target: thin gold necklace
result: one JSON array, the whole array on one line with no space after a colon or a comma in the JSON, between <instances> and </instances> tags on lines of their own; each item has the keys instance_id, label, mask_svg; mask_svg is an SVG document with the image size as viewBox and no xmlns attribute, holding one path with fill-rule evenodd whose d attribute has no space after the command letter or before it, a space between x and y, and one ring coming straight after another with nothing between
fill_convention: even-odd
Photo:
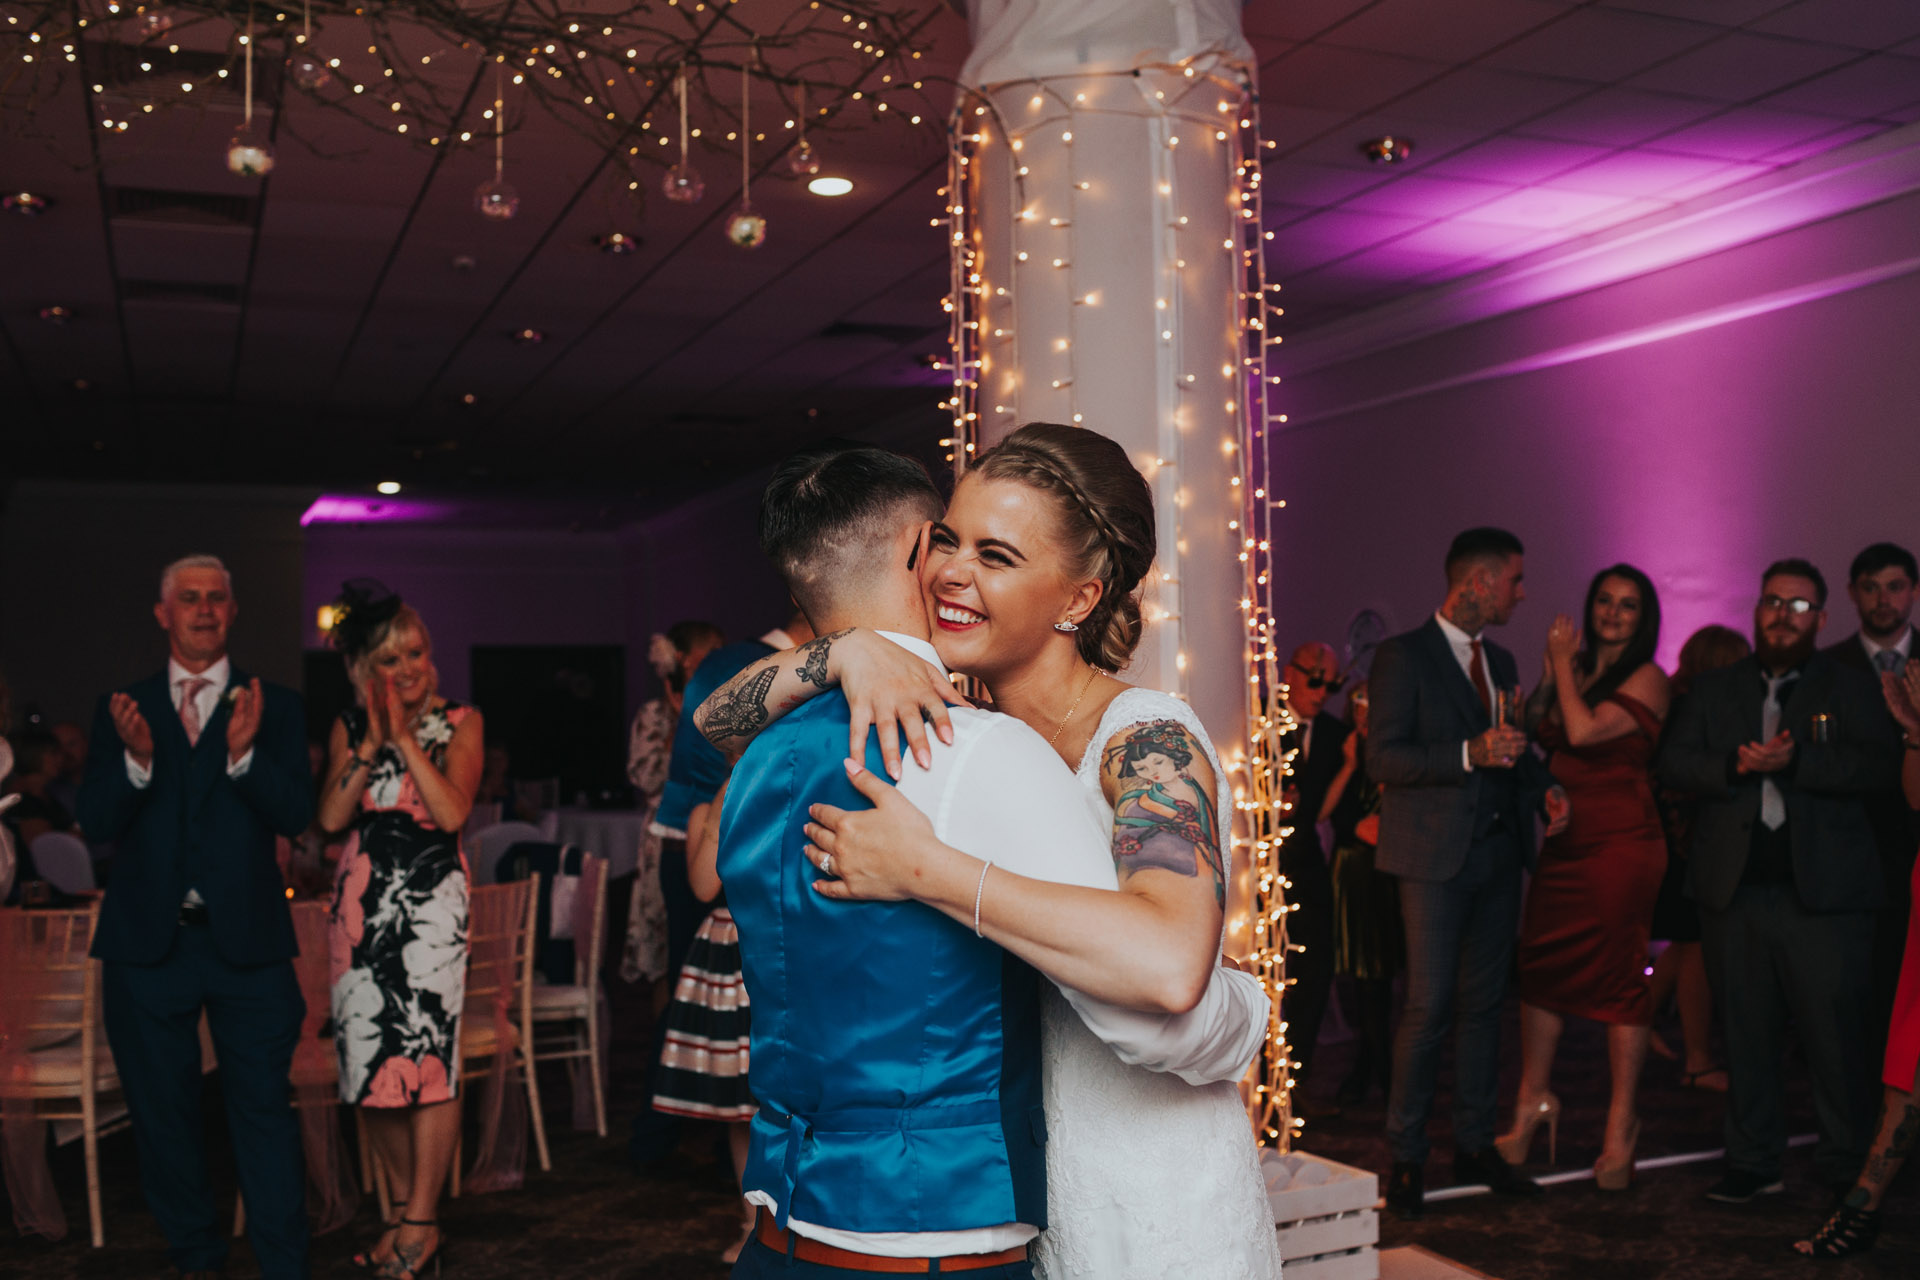
<instances>
[{"instance_id":1,"label":"thin gold necklace","mask_svg":"<svg viewBox=\"0 0 1920 1280\"><path fill-rule=\"evenodd\" d=\"M1071 720L1098 673L1097 669L1090 668L1089 675L1080 692L1073 702L1049 741L1049 746L1054 747L1067 725Z\"/></svg>"}]
</instances>

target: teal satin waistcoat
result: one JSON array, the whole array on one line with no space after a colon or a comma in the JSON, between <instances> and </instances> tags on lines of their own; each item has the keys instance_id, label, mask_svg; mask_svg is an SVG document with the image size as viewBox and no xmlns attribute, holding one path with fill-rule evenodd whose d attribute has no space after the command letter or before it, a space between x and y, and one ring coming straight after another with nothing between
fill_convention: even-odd
<instances>
[{"instance_id":1,"label":"teal satin waistcoat","mask_svg":"<svg viewBox=\"0 0 1920 1280\"><path fill-rule=\"evenodd\" d=\"M813 700L763 731L735 768L725 805L718 865L737 928L751 1006L750 1085L759 1104L743 1187L771 1195L782 1227L790 1216L833 1229L868 1233L966 1230L1013 1222L1045 1227L1044 1121L1040 1094L1037 976L1031 967L921 903L838 903L811 890L817 871L802 853L808 805L823 802L847 809L870 808L843 773L850 714L837 689ZM875 736L870 735L866 764L885 777Z\"/></svg>"}]
</instances>

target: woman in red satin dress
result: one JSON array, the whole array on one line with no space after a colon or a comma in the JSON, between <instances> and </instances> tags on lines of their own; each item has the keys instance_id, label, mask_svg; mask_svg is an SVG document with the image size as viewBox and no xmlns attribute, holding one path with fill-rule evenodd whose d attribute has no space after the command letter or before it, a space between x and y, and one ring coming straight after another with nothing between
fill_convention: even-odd
<instances>
[{"instance_id":1,"label":"woman in red satin dress","mask_svg":"<svg viewBox=\"0 0 1920 1280\"><path fill-rule=\"evenodd\" d=\"M1883 1103L1874 1139L1859 1178L1818 1231L1793 1245L1804 1256L1826 1259L1839 1258L1871 1248L1879 1232L1882 1199L1906 1160L1920 1144L1920 866L1917 862L1911 883L1915 894L1883 1062ZM1901 678L1884 672L1881 679L1888 706L1902 730L1906 746L1901 783L1909 806L1920 810L1920 660L1908 660Z\"/></svg>"},{"instance_id":2,"label":"woman in red satin dress","mask_svg":"<svg viewBox=\"0 0 1920 1280\"><path fill-rule=\"evenodd\" d=\"M1538 718L1538 738L1551 752L1550 767L1572 802L1568 829L1545 842L1529 891L1518 952L1523 1066L1514 1128L1496 1144L1510 1163L1522 1162L1541 1121L1556 1130L1560 1104L1549 1089L1551 1068L1565 1017L1582 1017L1606 1023L1612 1087L1603 1151L1594 1168L1597 1186L1621 1190L1630 1182L1639 1127L1634 1096L1650 1039L1651 1003L1646 967L1651 921L1668 854L1649 770L1669 703L1667 677L1653 661L1661 621L1657 596L1645 573L1622 563L1596 575L1587 594L1584 635L1570 617L1559 616L1548 633L1546 674L1529 707L1529 719Z\"/></svg>"}]
</instances>

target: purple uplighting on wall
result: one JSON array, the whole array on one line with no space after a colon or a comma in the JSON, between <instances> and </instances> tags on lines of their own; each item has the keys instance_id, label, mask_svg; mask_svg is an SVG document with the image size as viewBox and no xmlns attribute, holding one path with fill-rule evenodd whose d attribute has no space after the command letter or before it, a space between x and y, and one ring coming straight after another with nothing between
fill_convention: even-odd
<instances>
[{"instance_id":1,"label":"purple uplighting on wall","mask_svg":"<svg viewBox=\"0 0 1920 1280\"><path fill-rule=\"evenodd\" d=\"M299 518L302 525L379 522L388 523L429 523L446 517L453 510L449 504L413 499L326 494L316 499Z\"/></svg>"}]
</instances>

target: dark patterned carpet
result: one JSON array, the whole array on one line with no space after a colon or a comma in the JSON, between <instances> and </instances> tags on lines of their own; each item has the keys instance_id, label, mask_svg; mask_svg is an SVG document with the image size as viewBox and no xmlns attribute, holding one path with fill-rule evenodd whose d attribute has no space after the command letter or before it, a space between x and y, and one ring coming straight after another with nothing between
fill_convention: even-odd
<instances>
[{"instance_id":1,"label":"dark patterned carpet","mask_svg":"<svg viewBox=\"0 0 1920 1280\"><path fill-rule=\"evenodd\" d=\"M1482 1196L1431 1206L1426 1220L1410 1225L1383 1220L1383 1244L1418 1244L1502 1280L1759 1280L1816 1275L1841 1280L1912 1280L1920 1275L1920 1181L1910 1176L1895 1190L1878 1250L1864 1259L1814 1265L1788 1253L1788 1240L1818 1224L1825 1202L1801 1149L1789 1157L1788 1192L1744 1208L1717 1207L1701 1197L1718 1167L1702 1163L1643 1174L1630 1193L1603 1196L1587 1182L1552 1188L1538 1200L1518 1201ZM544 1077L555 1168L550 1174L531 1173L522 1191L467 1197L446 1204L442 1218L449 1242L446 1275L466 1280L546 1276L559 1280L719 1280L718 1254L732 1238L736 1202L714 1128L690 1133L671 1172L641 1176L627 1168L624 1135L633 1112L647 1032L645 1002L627 988L615 995L614 1132L607 1140L567 1130L565 1076ZM168 1276L161 1239L139 1200L131 1137L121 1132L102 1143L108 1246L97 1251L86 1246L84 1176L77 1145L56 1152L53 1168L75 1233L58 1245L23 1237L0 1225L0 1277L34 1280L132 1280ZM1559 1166L1575 1169L1596 1155L1606 1082L1603 1048L1597 1029L1570 1026L1555 1084L1566 1105ZM1643 1155L1654 1156L1719 1147L1719 1099L1679 1088L1671 1063L1653 1061L1643 1099ZM1345 1115L1311 1123L1302 1148L1367 1168L1386 1168L1378 1097ZM369 1242L376 1216L370 1202L351 1226L315 1241L315 1276L350 1276L349 1255ZM229 1198L234 1184L223 1131L213 1134L213 1177ZM1446 1184L1449 1143L1442 1114L1428 1183ZM1345 1068L1346 1045L1324 1046L1321 1078L1331 1087ZM226 1275L238 1278L258 1275L245 1242L237 1242ZM1794 1098L1795 1132L1811 1132L1811 1111L1801 1082Z\"/></svg>"}]
</instances>

